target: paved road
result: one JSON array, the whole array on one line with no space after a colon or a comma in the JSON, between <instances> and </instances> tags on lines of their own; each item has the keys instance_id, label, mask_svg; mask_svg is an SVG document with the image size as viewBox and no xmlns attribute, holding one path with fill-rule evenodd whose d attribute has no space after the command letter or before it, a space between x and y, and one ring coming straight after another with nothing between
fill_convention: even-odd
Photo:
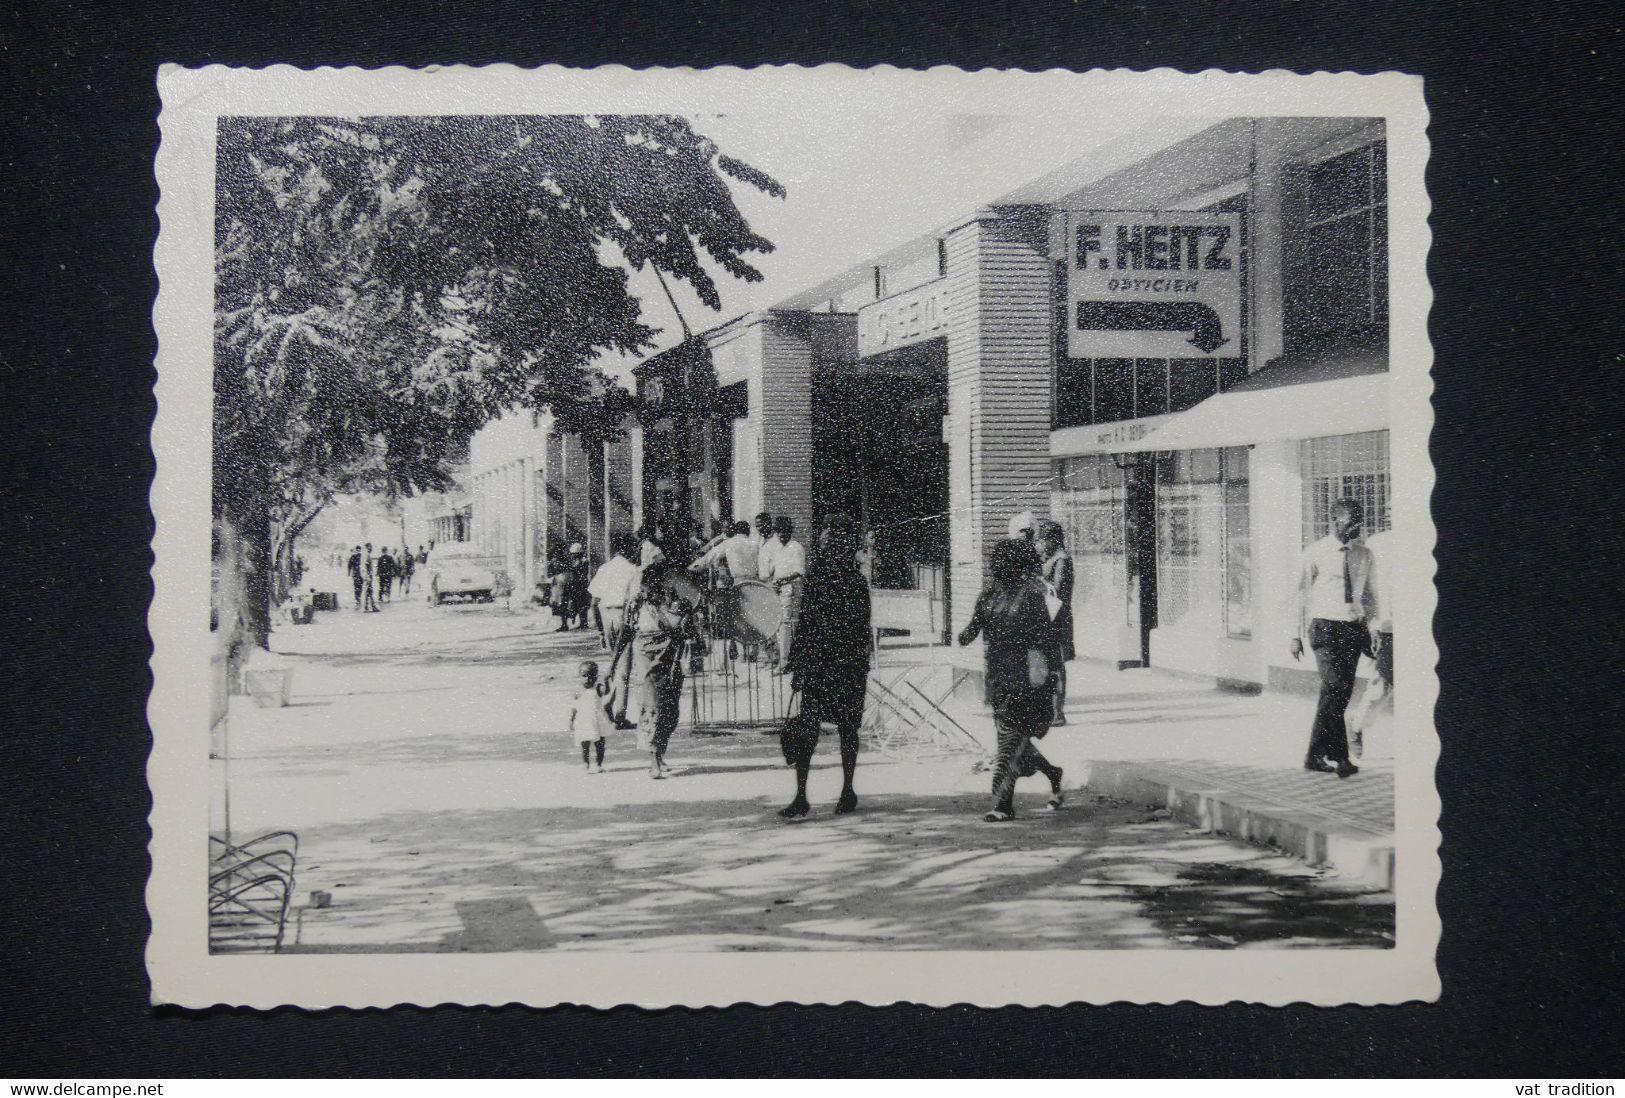
<instances>
[{"instance_id":1,"label":"paved road","mask_svg":"<svg viewBox=\"0 0 1625 1098\"><path fill-rule=\"evenodd\" d=\"M1037 778L1023 783L1017 823L983 825L987 778L965 758L904 763L867 756L859 772L860 811L842 818L829 813L840 778L830 749L813 775L814 815L791 825L772 814L791 790L774 738L754 733L701 737L679 734L669 757L684 770L669 781L650 781L628 735L610 744L607 774L586 774L563 727L577 659L595 654L593 637L552 633L551 621L491 607L429 607L399 601L375 615L324 614L313 627L283 629L275 643L297 666L293 706L276 710L234 709L230 766L233 826L239 836L284 826L300 833L300 867L291 948L306 951L708 950L1387 947L1393 943L1393 897L1323 875L1288 857L1188 829L1153 812L1076 793L1063 812L1040 812L1047 790ZM333 892L333 906L319 910L304 905L315 888Z\"/></svg>"}]
</instances>

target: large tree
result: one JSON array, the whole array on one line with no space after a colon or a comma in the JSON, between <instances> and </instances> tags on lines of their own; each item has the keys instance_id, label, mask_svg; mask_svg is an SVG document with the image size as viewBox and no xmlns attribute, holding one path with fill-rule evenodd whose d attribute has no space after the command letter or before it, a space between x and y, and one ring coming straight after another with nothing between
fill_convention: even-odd
<instances>
[{"instance_id":1,"label":"large tree","mask_svg":"<svg viewBox=\"0 0 1625 1098\"><path fill-rule=\"evenodd\" d=\"M273 553L337 493L363 489L395 494L446 487L448 462L480 424L507 408L549 409L564 427L597 437L612 434L632 399L593 366L599 355L646 351L658 332L643 322L628 270L652 267L659 277L686 283L714 310L722 303L706 262L735 278L753 282L762 276L745 258L773 247L752 230L733 200L728 179L782 197L774 179L726 155L682 118L665 116L463 116L355 119L229 118L219 124L217 160L214 509L226 535L241 542L243 623L255 644L268 641Z\"/></svg>"}]
</instances>

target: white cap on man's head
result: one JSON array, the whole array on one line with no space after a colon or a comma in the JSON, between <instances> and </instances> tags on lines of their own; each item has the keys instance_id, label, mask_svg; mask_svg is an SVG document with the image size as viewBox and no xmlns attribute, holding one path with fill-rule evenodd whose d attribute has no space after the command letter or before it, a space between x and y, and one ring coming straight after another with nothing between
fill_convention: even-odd
<instances>
[{"instance_id":1,"label":"white cap on man's head","mask_svg":"<svg viewBox=\"0 0 1625 1098\"><path fill-rule=\"evenodd\" d=\"M1035 517L1031 511L1024 511L1015 515L1009 520L1008 531L1008 537L1012 539L1019 538L1034 530L1035 524Z\"/></svg>"},{"instance_id":2,"label":"white cap on man's head","mask_svg":"<svg viewBox=\"0 0 1625 1098\"><path fill-rule=\"evenodd\" d=\"M573 555L585 552L581 543L572 543L569 547L569 553Z\"/></svg>"}]
</instances>

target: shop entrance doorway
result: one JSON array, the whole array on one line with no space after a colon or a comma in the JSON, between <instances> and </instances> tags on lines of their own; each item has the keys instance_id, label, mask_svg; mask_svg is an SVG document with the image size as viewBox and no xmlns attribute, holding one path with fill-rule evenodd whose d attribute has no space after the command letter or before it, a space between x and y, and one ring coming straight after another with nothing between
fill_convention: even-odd
<instances>
[{"instance_id":1,"label":"shop entrance doorway","mask_svg":"<svg viewBox=\"0 0 1625 1098\"><path fill-rule=\"evenodd\" d=\"M946 402L946 340L937 339L864 361L816 370L813 381L813 496L815 516L845 511L876 538L871 580L878 588L927 590L931 594L933 617L946 634L951 594L948 588L948 450L941 434Z\"/></svg>"}]
</instances>

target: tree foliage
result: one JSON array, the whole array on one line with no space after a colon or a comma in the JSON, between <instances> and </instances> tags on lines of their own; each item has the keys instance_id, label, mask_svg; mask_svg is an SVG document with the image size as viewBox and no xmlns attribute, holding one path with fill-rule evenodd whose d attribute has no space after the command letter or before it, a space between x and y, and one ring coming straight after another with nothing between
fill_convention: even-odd
<instances>
[{"instance_id":1,"label":"tree foliage","mask_svg":"<svg viewBox=\"0 0 1625 1098\"><path fill-rule=\"evenodd\" d=\"M657 332L643 322L627 269L649 268L692 286L702 302L719 309L720 293L706 263L745 282L761 279L746 257L771 250L735 206L728 179L782 197L779 183L723 153L684 119L664 116L462 116L357 119L223 118L218 131L215 260L215 508L247 538L249 568L266 570L273 528L297 522L339 491L369 490L392 494L447 487L446 469L478 426L508 408L548 409L563 427L595 437L613 434L632 399L592 364L604 353L635 354L648 348Z\"/></svg>"}]
</instances>

